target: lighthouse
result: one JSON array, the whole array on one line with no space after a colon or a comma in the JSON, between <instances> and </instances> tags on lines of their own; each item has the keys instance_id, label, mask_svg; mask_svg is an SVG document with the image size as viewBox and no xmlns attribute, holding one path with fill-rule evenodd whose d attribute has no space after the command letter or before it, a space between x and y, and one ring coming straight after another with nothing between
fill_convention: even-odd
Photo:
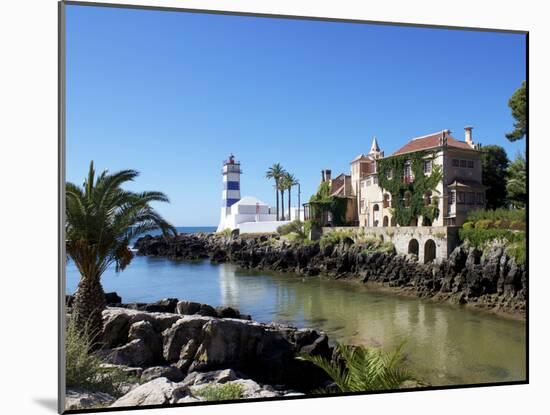
<instances>
[{"instance_id":1,"label":"lighthouse","mask_svg":"<svg viewBox=\"0 0 550 415\"><path fill-rule=\"evenodd\" d=\"M227 228L226 218L231 212L231 206L240 201L241 197L240 190L240 176L242 172L240 168L240 163L237 161L232 153L228 159L224 161L222 171L223 188L222 193L222 201L220 222L216 231L220 232Z\"/></svg>"}]
</instances>

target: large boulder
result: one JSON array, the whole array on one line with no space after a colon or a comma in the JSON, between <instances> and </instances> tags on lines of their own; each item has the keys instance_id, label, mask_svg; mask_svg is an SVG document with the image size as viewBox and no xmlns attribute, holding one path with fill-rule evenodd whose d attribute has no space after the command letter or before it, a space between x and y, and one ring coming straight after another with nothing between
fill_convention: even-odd
<instances>
[{"instance_id":1,"label":"large boulder","mask_svg":"<svg viewBox=\"0 0 550 415\"><path fill-rule=\"evenodd\" d=\"M163 377L161 377L141 385L126 394L114 402L110 407L130 407L150 405L161 405L169 403L172 395L173 390L177 387L177 384Z\"/></svg>"},{"instance_id":2,"label":"large boulder","mask_svg":"<svg viewBox=\"0 0 550 415\"><path fill-rule=\"evenodd\" d=\"M150 365L154 360L154 356L144 340L140 339L135 339L124 345L115 348L111 350L105 350L101 352L101 354L105 362L117 365L134 366L142 367Z\"/></svg>"}]
</instances>

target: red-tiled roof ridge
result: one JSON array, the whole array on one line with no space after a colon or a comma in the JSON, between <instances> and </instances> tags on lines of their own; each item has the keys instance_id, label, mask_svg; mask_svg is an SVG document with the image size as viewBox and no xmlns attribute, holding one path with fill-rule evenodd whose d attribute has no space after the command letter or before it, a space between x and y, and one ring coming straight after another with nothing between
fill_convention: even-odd
<instances>
[{"instance_id":1,"label":"red-tiled roof ridge","mask_svg":"<svg viewBox=\"0 0 550 415\"><path fill-rule=\"evenodd\" d=\"M447 130L443 130L438 132L418 137L413 138L406 144L391 155L397 155L419 151L427 149L439 147L440 145L440 138L442 138L444 133L446 134L447 142L447 146L457 148L473 150L466 142L460 141L451 136Z\"/></svg>"}]
</instances>

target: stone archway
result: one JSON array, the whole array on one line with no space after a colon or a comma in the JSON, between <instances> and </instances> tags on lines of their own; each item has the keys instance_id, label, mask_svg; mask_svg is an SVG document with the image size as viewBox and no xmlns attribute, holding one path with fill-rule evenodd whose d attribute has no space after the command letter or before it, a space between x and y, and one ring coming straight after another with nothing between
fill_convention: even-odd
<instances>
[{"instance_id":1,"label":"stone archway","mask_svg":"<svg viewBox=\"0 0 550 415\"><path fill-rule=\"evenodd\" d=\"M410 240L408 246L408 254L413 254L417 256L418 258L419 252L419 241L414 238Z\"/></svg>"},{"instance_id":2,"label":"stone archway","mask_svg":"<svg viewBox=\"0 0 550 415\"><path fill-rule=\"evenodd\" d=\"M383 227L388 227L389 225L389 221L388 216L384 216L383 219Z\"/></svg>"},{"instance_id":3,"label":"stone archway","mask_svg":"<svg viewBox=\"0 0 550 415\"><path fill-rule=\"evenodd\" d=\"M431 262L435 260L436 256L436 245L434 241L432 239L428 239L425 243L424 250L424 263L426 264Z\"/></svg>"}]
</instances>

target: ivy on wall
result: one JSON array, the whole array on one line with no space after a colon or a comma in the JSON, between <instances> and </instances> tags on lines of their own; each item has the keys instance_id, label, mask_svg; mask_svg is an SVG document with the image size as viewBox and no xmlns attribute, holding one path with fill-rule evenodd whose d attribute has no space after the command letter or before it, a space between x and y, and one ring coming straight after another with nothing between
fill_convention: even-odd
<instances>
[{"instance_id":1,"label":"ivy on wall","mask_svg":"<svg viewBox=\"0 0 550 415\"><path fill-rule=\"evenodd\" d=\"M414 153L410 153L377 160L378 181L379 186L391 194L392 204L392 214L399 226L409 226L413 220L423 217L423 225L430 225L439 215L438 203L440 199L433 193L437 193L436 188L442 177L441 166L434 164L435 153L431 151L420 151ZM405 180L404 175L405 167L407 162L411 162L412 181ZM424 161L432 160L432 173L427 176L424 172ZM426 204L425 198L427 194L431 194L431 203Z\"/></svg>"},{"instance_id":2,"label":"ivy on wall","mask_svg":"<svg viewBox=\"0 0 550 415\"><path fill-rule=\"evenodd\" d=\"M345 219L347 207L347 199L338 197L330 196L330 182L327 181L320 184L317 193L310 198L310 210L311 220L320 226L324 225L323 220L327 212L331 213L333 225L338 226L345 224Z\"/></svg>"}]
</instances>

